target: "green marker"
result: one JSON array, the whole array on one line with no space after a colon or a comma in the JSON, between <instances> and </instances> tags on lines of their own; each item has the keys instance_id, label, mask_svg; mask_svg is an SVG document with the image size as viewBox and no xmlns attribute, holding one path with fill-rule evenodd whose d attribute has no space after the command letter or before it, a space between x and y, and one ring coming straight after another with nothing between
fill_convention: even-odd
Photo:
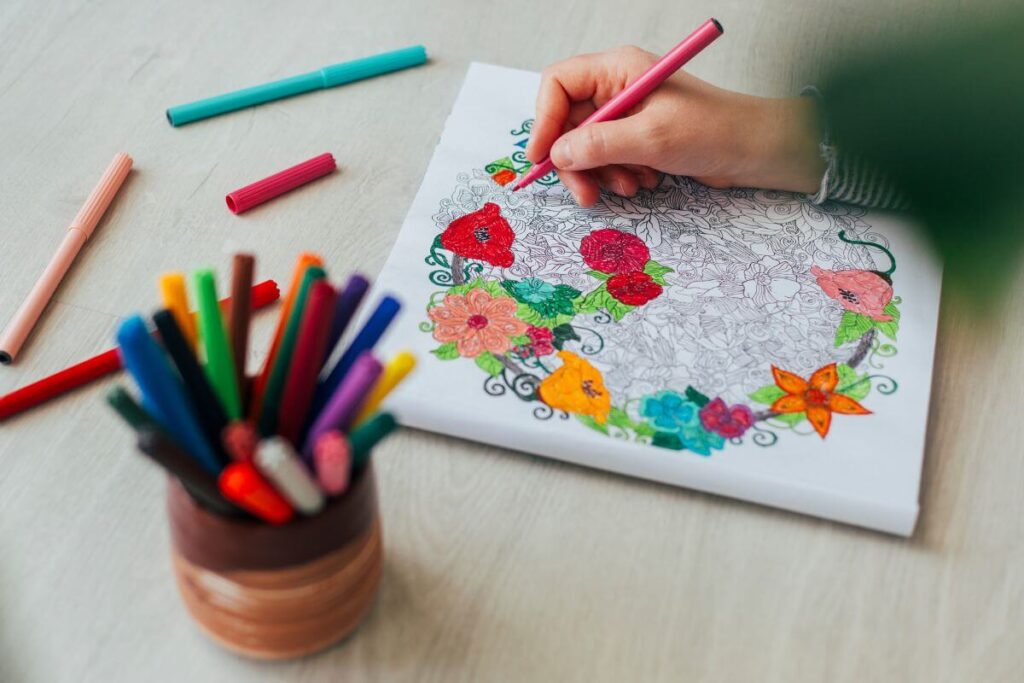
<instances>
[{"instance_id":1,"label":"green marker","mask_svg":"<svg viewBox=\"0 0 1024 683\"><path fill-rule=\"evenodd\" d=\"M367 461L374 446L389 434L396 429L397 423L393 415L388 412L381 412L374 415L353 430L348 436L351 448L352 468L356 470L363 466Z\"/></svg>"},{"instance_id":2,"label":"green marker","mask_svg":"<svg viewBox=\"0 0 1024 683\"><path fill-rule=\"evenodd\" d=\"M232 111L316 90L329 88L423 64L427 58L425 48L421 45L410 47L328 66L312 72L212 97L187 104L175 106L166 110L167 119L174 127Z\"/></svg>"},{"instance_id":3,"label":"green marker","mask_svg":"<svg viewBox=\"0 0 1024 683\"><path fill-rule=\"evenodd\" d=\"M204 372L220 401L229 420L239 419L241 415L241 403L232 350L228 341L217 296L216 285L213 272L207 269L194 272L193 281L198 301L200 343L205 354Z\"/></svg>"},{"instance_id":4,"label":"green marker","mask_svg":"<svg viewBox=\"0 0 1024 683\"><path fill-rule=\"evenodd\" d=\"M264 436L270 436L275 433L280 401L288 377L295 345L298 337L302 319L312 286L317 281L326 277L326 271L318 266L310 266L305 272L283 333L274 364L267 382L262 401L262 410L258 425L260 433Z\"/></svg>"},{"instance_id":5,"label":"green marker","mask_svg":"<svg viewBox=\"0 0 1024 683\"><path fill-rule=\"evenodd\" d=\"M106 394L106 401L124 420L130 426L136 431L141 431L145 429L157 431L163 430L148 413L123 386L116 385Z\"/></svg>"}]
</instances>

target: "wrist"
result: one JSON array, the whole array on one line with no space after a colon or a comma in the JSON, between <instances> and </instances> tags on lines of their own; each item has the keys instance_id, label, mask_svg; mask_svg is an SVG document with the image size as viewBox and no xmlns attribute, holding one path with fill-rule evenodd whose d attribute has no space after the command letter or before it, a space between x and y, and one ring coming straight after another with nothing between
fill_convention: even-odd
<instances>
[{"instance_id":1,"label":"wrist","mask_svg":"<svg viewBox=\"0 0 1024 683\"><path fill-rule=\"evenodd\" d=\"M762 99L759 104L758 123L748 128L753 134L749 184L756 187L812 194L818 191L826 165L820 151L821 133L814 100L806 97L777 99Z\"/></svg>"}]
</instances>

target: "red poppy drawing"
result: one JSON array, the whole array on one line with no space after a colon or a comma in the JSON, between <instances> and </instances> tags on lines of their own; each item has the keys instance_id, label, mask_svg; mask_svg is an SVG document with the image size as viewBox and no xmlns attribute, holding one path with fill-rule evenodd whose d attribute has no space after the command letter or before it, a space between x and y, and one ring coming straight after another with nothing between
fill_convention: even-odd
<instances>
[{"instance_id":1,"label":"red poppy drawing","mask_svg":"<svg viewBox=\"0 0 1024 683\"><path fill-rule=\"evenodd\" d=\"M639 306L647 303L660 295L663 290L662 286L655 282L647 273L637 271L615 275L607 280L606 284L608 293L621 303L633 306Z\"/></svg>"},{"instance_id":2,"label":"red poppy drawing","mask_svg":"<svg viewBox=\"0 0 1024 683\"><path fill-rule=\"evenodd\" d=\"M838 302L847 310L864 315L879 322L887 322L893 319L891 315L885 313L884 310L893 297L893 288L889 282L876 272L865 270L856 270L834 271L815 266L810 269L819 285L826 294Z\"/></svg>"},{"instance_id":3,"label":"red poppy drawing","mask_svg":"<svg viewBox=\"0 0 1024 683\"><path fill-rule=\"evenodd\" d=\"M604 228L592 232L581 240L580 252L587 265L594 269L605 273L614 274L642 271L650 256L649 247L640 239L632 234L609 228Z\"/></svg>"},{"instance_id":4,"label":"red poppy drawing","mask_svg":"<svg viewBox=\"0 0 1024 683\"><path fill-rule=\"evenodd\" d=\"M441 243L444 248L465 258L481 260L496 266L507 268L513 264L514 256L510 249L515 236L510 224L501 216L499 207L493 203L487 203L480 209L452 221L441 235Z\"/></svg>"}]
</instances>

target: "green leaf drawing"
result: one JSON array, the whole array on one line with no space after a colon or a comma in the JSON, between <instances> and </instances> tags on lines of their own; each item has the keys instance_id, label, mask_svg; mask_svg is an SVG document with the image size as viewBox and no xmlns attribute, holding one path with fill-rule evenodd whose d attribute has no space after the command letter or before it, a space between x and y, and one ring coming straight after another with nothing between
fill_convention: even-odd
<instances>
[{"instance_id":1,"label":"green leaf drawing","mask_svg":"<svg viewBox=\"0 0 1024 683\"><path fill-rule=\"evenodd\" d=\"M544 316L529 305L524 303L519 303L517 308L516 317L530 325L541 327L553 328L560 325L570 322L574 317L574 315L568 314L558 314L553 317L548 317Z\"/></svg>"},{"instance_id":2,"label":"green leaf drawing","mask_svg":"<svg viewBox=\"0 0 1024 683\"><path fill-rule=\"evenodd\" d=\"M875 325L875 321L865 315L849 311L845 311L836 332L835 341L835 347L858 340Z\"/></svg>"},{"instance_id":3,"label":"green leaf drawing","mask_svg":"<svg viewBox=\"0 0 1024 683\"><path fill-rule=\"evenodd\" d=\"M510 341L516 346L528 344L532 341L529 336L525 334L510 337Z\"/></svg>"},{"instance_id":4,"label":"green leaf drawing","mask_svg":"<svg viewBox=\"0 0 1024 683\"><path fill-rule=\"evenodd\" d=\"M602 284L581 298L576 300L575 309L577 313L596 313L605 307L605 302L610 296L607 291L606 284Z\"/></svg>"},{"instance_id":5,"label":"green leaf drawing","mask_svg":"<svg viewBox=\"0 0 1024 683\"><path fill-rule=\"evenodd\" d=\"M654 433L652 440L652 444L659 447L674 450L684 450L685 448L681 439L678 434L658 431Z\"/></svg>"},{"instance_id":6,"label":"green leaf drawing","mask_svg":"<svg viewBox=\"0 0 1024 683\"><path fill-rule=\"evenodd\" d=\"M448 289L448 294L464 295L473 289L482 289L487 292L493 297L502 297L507 296L506 292L498 281L493 279L477 278L467 283L453 286Z\"/></svg>"},{"instance_id":7,"label":"green leaf drawing","mask_svg":"<svg viewBox=\"0 0 1024 683\"><path fill-rule=\"evenodd\" d=\"M502 373L504 366L498 358L490 352L484 351L480 355L476 356L475 361L476 365L492 376L497 376Z\"/></svg>"},{"instance_id":8,"label":"green leaf drawing","mask_svg":"<svg viewBox=\"0 0 1024 683\"><path fill-rule=\"evenodd\" d=\"M577 414L574 416L583 424L588 427L605 435L609 435L609 431L607 425L598 423L592 416Z\"/></svg>"},{"instance_id":9,"label":"green leaf drawing","mask_svg":"<svg viewBox=\"0 0 1024 683\"><path fill-rule=\"evenodd\" d=\"M884 313L892 317L892 320L883 322L875 321L874 323L879 332L895 342L898 330L900 318L900 312L894 302L890 301L883 310Z\"/></svg>"},{"instance_id":10,"label":"green leaf drawing","mask_svg":"<svg viewBox=\"0 0 1024 683\"><path fill-rule=\"evenodd\" d=\"M797 413L787 413L776 415L772 419L790 427L795 426L806 419L806 413L802 412Z\"/></svg>"},{"instance_id":11,"label":"green leaf drawing","mask_svg":"<svg viewBox=\"0 0 1024 683\"><path fill-rule=\"evenodd\" d=\"M586 273L592 277L593 277L602 281L606 281L612 276L610 274L595 270L590 270Z\"/></svg>"},{"instance_id":12,"label":"green leaf drawing","mask_svg":"<svg viewBox=\"0 0 1024 683\"><path fill-rule=\"evenodd\" d=\"M439 360L453 360L459 358L459 354L458 352L456 342L448 342L431 351Z\"/></svg>"},{"instance_id":13,"label":"green leaf drawing","mask_svg":"<svg viewBox=\"0 0 1024 683\"><path fill-rule=\"evenodd\" d=\"M645 421L645 422L636 423L634 428L635 434L639 437L653 437L658 431L649 423Z\"/></svg>"},{"instance_id":14,"label":"green leaf drawing","mask_svg":"<svg viewBox=\"0 0 1024 683\"><path fill-rule=\"evenodd\" d=\"M634 424L627 414L622 408L612 407L608 417L608 424L617 427L627 430L633 430Z\"/></svg>"},{"instance_id":15,"label":"green leaf drawing","mask_svg":"<svg viewBox=\"0 0 1024 683\"><path fill-rule=\"evenodd\" d=\"M609 294L608 297L609 300L606 306L607 310L616 322L621 321L623 317L636 307L625 304L615 299Z\"/></svg>"},{"instance_id":16,"label":"green leaf drawing","mask_svg":"<svg viewBox=\"0 0 1024 683\"><path fill-rule=\"evenodd\" d=\"M671 268L664 266L653 260L649 260L644 267L643 272L651 276L652 280L659 285L666 286L667 284L665 277L666 273L674 272Z\"/></svg>"},{"instance_id":17,"label":"green leaf drawing","mask_svg":"<svg viewBox=\"0 0 1024 683\"><path fill-rule=\"evenodd\" d=\"M686 399L695 404L699 407L703 407L710 402L709 397L696 390L693 386L687 386L685 393Z\"/></svg>"},{"instance_id":18,"label":"green leaf drawing","mask_svg":"<svg viewBox=\"0 0 1024 683\"><path fill-rule=\"evenodd\" d=\"M844 363L837 366L839 380L838 381L836 392L848 396L853 399L859 401L863 399L869 394L871 387L871 383L867 373L859 374L852 368L848 365Z\"/></svg>"},{"instance_id":19,"label":"green leaf drawing","mask_svg":"<svg viewBox=\"0 0 1024 683\"><path fill-rule=\"evenodd\" d=\"M573 340L580 342L581 338L571 324L565 323L556 326L552 328L553 338L552 345L558 350L562 350L566 342Z\"/></svg>"},{"instance_id":20,"label":"green leaf drawing","mask_svg":"<svg viewBox=\"0 0 1024 683\"><path fill-rule=\"evenodd\" d=\"M773 404L775 401L785 395L785 392L775 384L769 384L761 387L748 395L750 399L758 403L769 405Z\"/></svg>"}]
</instances>

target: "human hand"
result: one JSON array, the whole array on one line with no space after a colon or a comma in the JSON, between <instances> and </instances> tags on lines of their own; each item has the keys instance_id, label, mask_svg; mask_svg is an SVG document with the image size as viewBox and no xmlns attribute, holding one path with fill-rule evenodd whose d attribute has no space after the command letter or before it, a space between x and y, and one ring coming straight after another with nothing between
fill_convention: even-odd
<instances>
[{"instance_id":1,"label":"human hand","mask_svg":"<svg viewBox=\"0 0 1024 683\"><path fill-rule=\"evenodd\" d=\"M637 47L629 46L600 53L576 56L544 69L536 106L536 117L525 156L535 164L550 155L560 179L583 207L595 204L600 188L631 197L641 186L650 189L658 184L658 172L688 176L713 187L745 186L812 193L817 191L825 165L819 153L820 135L811 98L768 99L720 89L680 70L621 119L575 128L580 122L639 77L658 57Z\"/></svg>"}]
</instances>

